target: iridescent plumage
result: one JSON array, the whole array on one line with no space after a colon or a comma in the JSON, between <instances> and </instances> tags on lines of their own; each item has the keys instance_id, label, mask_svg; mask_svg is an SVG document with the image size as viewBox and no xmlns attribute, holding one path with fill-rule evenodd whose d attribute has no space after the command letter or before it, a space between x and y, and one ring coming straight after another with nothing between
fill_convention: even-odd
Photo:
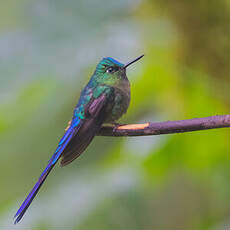
<instances>
[{"instance_id":1,"label":"iridescent plumage","mask_svg":"<svg viewBox=\"0 0 230 230\"><path fill-rule=\"evenodd\" d=\"M130 85L126 73L126 67L143 57L143 55L133 61L125 65L110 57L102 59L97 66L95 71L88 83L81 93L79 101L74 110L73 116L65 133L61 140L59 142L57 149L49 161L47 166L39 178L37 182L18 210L15 216L15 223L19 222L36 195L48 175L56 163L61 157L61 165L64 166L68 164L78 157L87 147L101 127L103 123L113 122L120 118L127 110L130 102Z\"/></svg>"}]
</instances>

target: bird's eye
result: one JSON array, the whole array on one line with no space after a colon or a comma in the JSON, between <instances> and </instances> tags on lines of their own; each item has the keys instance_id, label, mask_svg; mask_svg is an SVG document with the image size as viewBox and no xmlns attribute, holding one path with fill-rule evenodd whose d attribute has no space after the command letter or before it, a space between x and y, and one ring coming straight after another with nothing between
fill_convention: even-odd
<instances>
[{"instance_id":1,"label":"bird's eye","mask_svg":"<svg viewBox=\"0 0 230 230\"><path fill-rule=\"evenodd\" d=\"M114 69L113 67L109 67L106 71L107 73L111 73L115 70Z\"/></svg>"}]
</instances>

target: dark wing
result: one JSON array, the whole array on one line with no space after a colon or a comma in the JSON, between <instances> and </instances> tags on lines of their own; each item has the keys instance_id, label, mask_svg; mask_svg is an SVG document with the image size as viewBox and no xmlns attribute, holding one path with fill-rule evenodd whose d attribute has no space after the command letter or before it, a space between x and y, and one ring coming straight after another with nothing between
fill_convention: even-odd
<instances>
[{"instance_id":1,"label":"dark wing","mask_svg":"<svg viewBox=\"0 0 230 230\"><path fill-rule=\"evenodd\" d=\"M82 124L82 120L80 118L76 117L77 118L73 119L70 126L66 131L64 135L60 141L58 146L55 152L49 161L48 165L42 173L37 182L18 210L15 216L14 216L16 219L14 223L18 223L22 218L24 214L30 205L37 193L47 177L50 172L62 154L67 145L71 142L71 140L76 134L80 128Z\"/></svg>"},{"instance_id":2,"label":"dark wing","mask_svg":"<svg viewBox=\"0 0 230 230\"><path fill-rule=\"evenodd\" d=\"M72 139L65 150L64 151L62 155L61 166L64 166L68 164L78 157L85 150L92 140L101 127L106 118L106 106L110 101L111 103L112 95L113 94L109 94L103 93L97 98L92 98L87 107L85 111L86 117L86 119L84 119L84 122L78 132Z\"/></svg>"}]
</instances>

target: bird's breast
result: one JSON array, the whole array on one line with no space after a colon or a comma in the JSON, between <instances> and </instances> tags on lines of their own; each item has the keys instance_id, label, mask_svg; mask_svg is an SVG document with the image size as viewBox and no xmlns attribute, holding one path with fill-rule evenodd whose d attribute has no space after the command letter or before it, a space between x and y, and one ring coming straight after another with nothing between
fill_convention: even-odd
<instances>
[{"instance_id":1,"label":"bird's breast","mask_svg":"<svg viewBox=\"0 0 230 230\"><path fill-rule=\"evenodd\" d=\"M111 107L111 111L108 116L106 122L113 122L119 119L127 110L129 106L130 102L130 85L128 81L126 81L114 87L114 99L112 103Z\"/></svg>"}]
</instances>

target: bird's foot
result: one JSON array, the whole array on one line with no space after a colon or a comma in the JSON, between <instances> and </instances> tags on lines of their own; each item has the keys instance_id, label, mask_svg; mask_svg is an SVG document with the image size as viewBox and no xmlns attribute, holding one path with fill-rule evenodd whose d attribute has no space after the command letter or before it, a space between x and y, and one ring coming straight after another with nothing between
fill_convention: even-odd
<instances>
[{"instance_id":1,"label":"bird's foot","mask_svg":"<svg viewBox=\"0 0 230 230\"><path fill-rule=\"evenodd\" d=\"M110 124L113 126L113 130L114 132L117 128L118 127L122 124L116 123L115 122Z\"/></svg>"}]
</instances>

